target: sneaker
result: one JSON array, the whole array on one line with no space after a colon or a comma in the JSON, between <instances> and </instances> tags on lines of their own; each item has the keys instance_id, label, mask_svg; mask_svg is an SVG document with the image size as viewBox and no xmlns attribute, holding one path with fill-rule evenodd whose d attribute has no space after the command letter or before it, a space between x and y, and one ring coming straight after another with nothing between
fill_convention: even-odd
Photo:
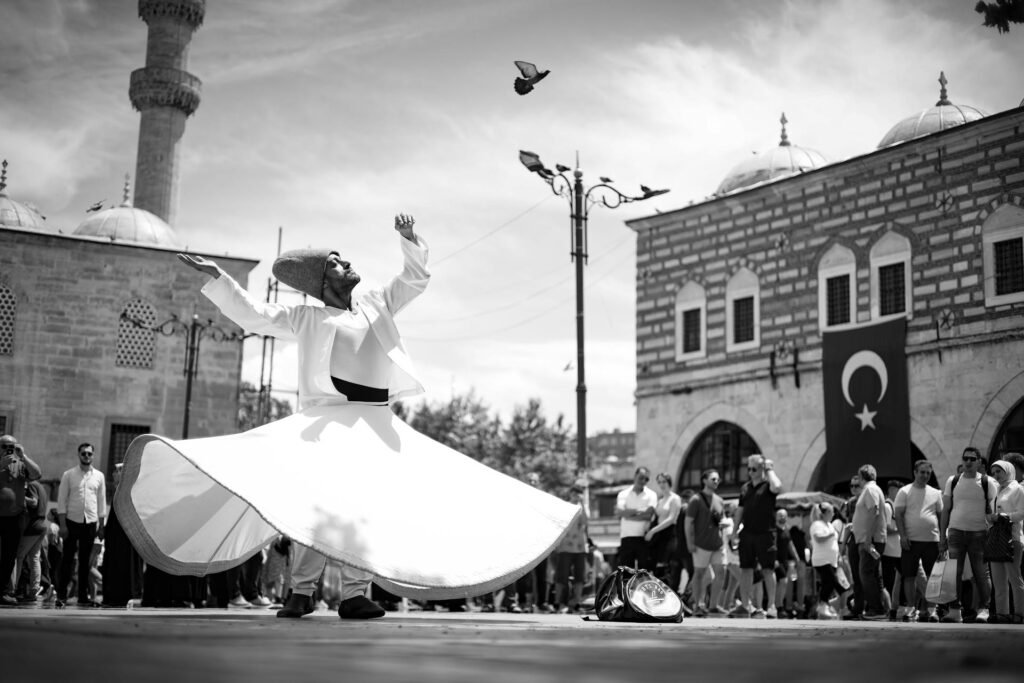
<instances>
[{"instance_id":1,"label":"sneaker","mask_svg":"<svg viewBox=\"0 0 1024 683\"><path fill-rule=\"evenodd\" d=\"M697 605L693 610L692 617L705 617L709 615L709 610L702 605Z\"/></svg>"},{"instance_id":2,"label":"sneaker","mask_svg":"<svg viewBox=\"0 0 1024 683\"><path fill-rule=\"evenodd\" d=\"M838 617L828 604L822 603L817 608L815 613L818 619L825 620L833 620Z\"/></svg>"},{"instance_id":3,"label":"sneaker","mask_svg":"<svg viewBox=\"0 0 1024 683\"><path fill-rule=\"evenodd\" d=\"M252 604L242 596L240 595L232 599L228 604L228 608L248 608L252 606Z\"/></svg>"},{"instance_id":4,"label":"sneaker","mask_svg":"<svg viewBox=\"0 0 1024 683\"><path fill-rule=\"evenodd\" d=\"M769 619L777 619L779 615L776 606L769 606L765 612L765 616Z\"/></svg>"},{"instance_id":5,"label":"sneaker","mask_svg":"<svg viewBox=\"0 0 1024 683\"><path fill-rule=\"evenodd\" d=\"M980 623L985 624L989 622L989 611L983 608L978 611L975 617L975 623Z\"/></svg>"},{"instance_id":6,"label":"sneaker","mask_svg":"<svg viewBox=\"0 0 1024 683\"><path fill-rule=\"evenodd\" d=\"M743 605L739 605L729 612L728 615L729 618L751 618L751 612L748 608Z\"/></svg>"},{"instance_id":7,"label":"sneaker","mask_svg":"<svg viewBox=\"0 0 1024 683\"><path fill-rule=\"evenodd\" d=\"M260 595L251 601L251 605L255 607L270 607L272 603L270 599L264 596Z\"/></svg>"},{"instance_id":8,"label":"sneaker","mask_svg":"<svg viewBox=\"0 0 1024 683\"><path fill-rule=\"evenodd\" d=\"M914 607L900 608L904 612L900 616L901 621L910 623L919 621L920 618L918 609Z\"/></svg>"},{"instance_id":9,"label":"sneaker","mask_svg":"<svg viewBox=\"0 0 1024 683\"><path fill-rule=\"evenodd\" d=\"M751 614L751 619L766 619L766 613L763 609L755 608Z\"/></svg>"},{"instance_id":10,"label":"sneaker","mask_svg":"<svg viewBox=\"0 0 1024 683\"><path fill-rule=\"evenodd\" d=\"M951 607L945 616L941 618L942 623L961 623L963 622L960 608L955 607Z\"/></svg>"},{"instance_id":11,"label":"sneaker","mask_svg":"<svg viewBox=\"0 0 1024 683\"><path fill-rule=\"evenodd\" d=\"M0 604L11 606L14 606L18 604L18 600L14 596L10 594L5 593L0 596Z\"/></svg>"},{"instance_id":12,"label":"sneaker","mask_svg":"<svg viewBox=\"0 0 1024 683\"><path fill-rule=\"evenodd\" d=\"M722 606L715 605L708 610L708 616L724 616L728 615L728 611L721 607Z\"/></svg>"},{"instance_id":13,"label":"sneaker","mask_svg":"<svg viewBox=\"0 0 1024 683\"><path fill-rule=\"evenodd\" d=\"M939 623L939 617L934 606L926 610L924 614L921 615L920 619L922 622L933 623Z\"/></svg>"}]
</instances>

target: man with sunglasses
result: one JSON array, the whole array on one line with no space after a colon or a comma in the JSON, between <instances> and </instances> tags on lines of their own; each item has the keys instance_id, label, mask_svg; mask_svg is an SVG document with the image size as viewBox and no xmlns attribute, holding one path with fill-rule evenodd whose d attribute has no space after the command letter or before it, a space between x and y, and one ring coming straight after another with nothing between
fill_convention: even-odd
<instances>
[{"instance_id":1,"label":"man with sunglasses","mask_svg":"<svg viewBox=\"0 0 1024 683\"><path fill-rule=\"evenodd\" d=\"M89 604L90 562L94 541L104 537L104 523L107 513L104 475L93 467L94 447L89 442L78 445L78 466L69 469L63 473L58 490L57 510L61 536L64 540L64 550L56 588L58 608L67 602L67 591L74 567L77 549L77 593L79 607Z\"/></svg>"},{"instance_id":2,"label":"man with sunglasses","mask_svg":"<svg viewBox=\"0 0 1024 683\"><path fill-rule=\"evenodd\" d=\"M950 560L956 560L956 576L957 598L943 618L943 622L962 623L962 582L965 558L970 561L974 585L979 607L974 620L979 623L987 623L989 616L987 608L990 596L990 587L987 566L983 558L985 539L988 525L987 515L991 513L998 491L996 482L982 472L983 464L980 452L977 448L969 446L964 449L962 456L962 472L948 478L944 486L940 522L939 548L940 554L948 551Z\"/></svg>"},{"instance_id":3,"label":"man with sunglasses","mask_svg":"<svg viewBox=\"0 0 1024 683\"><path fill-rule=\"evenodd\" d=\"M0 592L0 605L17 605L11 578L16 561L24 524L24 514L26 510L25 495L27 482L39 479L41 475L40 467L27 456L15 437L3 434L0 438L0 580L2 584Z\"/></svg>"},{"instance_id":4,"label":"man with sunglasses","mask_svg":"<svg viewBox=\"0 0 1024 683\"><path fill-rule=\"evenodd\" d=\"M738 506L734 519L736 527L730 541L738 540L738 551L741 571L740 596L742 604L730 612L730 617L777 618L775 565L777 560L775 517L776 498L782 489L781 481L775 472L773 462L760 454L752 454L747 459L748 480L741 489ZM752 604L754 576L757 569L761 571L768 604L765 610Z\"/></svg>"}]
</instances>

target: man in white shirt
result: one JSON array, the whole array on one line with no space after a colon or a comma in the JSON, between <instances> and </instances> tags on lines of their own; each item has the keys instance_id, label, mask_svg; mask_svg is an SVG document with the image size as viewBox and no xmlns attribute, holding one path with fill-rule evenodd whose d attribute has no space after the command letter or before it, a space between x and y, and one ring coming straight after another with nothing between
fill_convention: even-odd
<instances>
[{"instance_id":1,"label":"man in white shirt","mask_svg":"<svg viewBox=\"0 0 1024 683\"><path fill-rule=\"evenodd\" d=\"M988 526L987 515L991 513L998 491L998 486L994 479L984 474L980 451L976 448L969 446L962 453L963 472L949 477L943 491L943 507L940 520L939 553L948 550L950 559L957 562L957 598L942 621L952 623L961 622L962 579L965 558L969 559L974 576L973 581L980 608L975 617L976 622L987 623L989 615L987 608L990 596L990 586L987 566L983 558L985 540Z\"/></svg>"},{"instance_id":2,"label":"man in white shirt","mask_svg":"<svg viewBox=\"0 0 1024 683\"><path fill-rule=\"evenodd\" d=\"M943 509L942 494L938 489L928 485L933 469L927 460L921 459L914 463L914 481L897 492L894 502L894 517L903 551L900 558L903 587L909 609L905 616L906 621L918 621L917 592L927 612L920 616L921 621L938 622L934 607L923 600L925 585L918 586L918 573L922 568L925 577L929 576L938 557L939 535L939 517Z\"/></svg>"},{"instance_id":3,"label":"man in white shirt","mask_svg":"<svg viewBox=\"0 0 1024 683\"><path fill-rule=\"evenodd\" d=\"M650 471L645 467L639 467L635 472L633 485L617 494L616 514L620 520L620 545L617 565L645 569L650 569L649 551L645 537L657 504L657 493L646 485L650 478Z\"/></svg>"},{"instance_id":4,"label":"man in white shirt","mask_svg":"<svg viewBox=\"0 0 1024 683\"><path fill-rule=\"evenodd\" d=\"M77 581L78 603L83 606L89 602L88 596L91 554L94 542L97 538L102 540L104 523L107 514L106 503L105 476L93 467L94 447L89 443L81 443L78 448L79 465L64 472L59 483L57 509L61 537L65 540L64 551L57 583L57 606L61 606L67 601L67 590L77 551Z\"/></svg>"},{"instance_id":5,"label":"man in white shirt","mask_svg":"<svg viewBox=\"0 0 1024 683\"><path fill-rule=\"evenodd\" d=\"M881 558L884 551L887 532L885 516L885 495L877 484L877 470L870 463L859 467L858 473L863 483L863 489L855 506L853 518L853 535L858 547L859 555L859 574L864 595L865 609L862 617L867 620L882 620L888 617L888 596L883 582L881 570Z\"/></svg>"}]
</instances>

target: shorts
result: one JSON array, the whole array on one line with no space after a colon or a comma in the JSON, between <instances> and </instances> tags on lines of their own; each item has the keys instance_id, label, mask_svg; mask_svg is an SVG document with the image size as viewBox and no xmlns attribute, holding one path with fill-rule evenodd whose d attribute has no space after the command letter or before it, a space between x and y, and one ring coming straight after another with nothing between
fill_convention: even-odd
<instances>
[{"instance_id":1,"label":"shorts","mask_svg":"<svg viewBox=\"0 0 1024 683\"><path fill-rule=\"evenodd\" d=\"M760 533L741 533L739 537L739 562L741 569L755 569L759 567L763 570L774 570L777 558L776 535L774 530Z\"/></svg>"},{"instance_id":2,"label":"shorts","mask_svg":"<svg viewBox=\"0 0 1024 683\"><path fill-rule=\"evenodd\" d=\"M693 565L695 569L704 569L710 566L718 567L725 565L725 557L722 548L714 551L697 548L692 551Z\"/></svg>"}]
</instances>

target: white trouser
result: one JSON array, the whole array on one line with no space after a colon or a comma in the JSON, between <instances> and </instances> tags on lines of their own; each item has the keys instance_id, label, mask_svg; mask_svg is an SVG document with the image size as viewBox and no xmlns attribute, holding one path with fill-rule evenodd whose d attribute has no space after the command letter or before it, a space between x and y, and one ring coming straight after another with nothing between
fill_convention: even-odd
<instances>
[{"instance_id":1,"label":"white trouser","mask_svg":"<svg viewBox=\"0 0 1024 683\"><path fill-rule=\"evenodd\" d=\"M312 596L326 565L326 557L312 549L293 543L293 553L291 572L291 587L293 592L298 595ZM368 586L373 577L371 573L344 565L340 565L342 581L341 599L345 600L360 595L365 595Z\"/></svg>"}]
</instances>

